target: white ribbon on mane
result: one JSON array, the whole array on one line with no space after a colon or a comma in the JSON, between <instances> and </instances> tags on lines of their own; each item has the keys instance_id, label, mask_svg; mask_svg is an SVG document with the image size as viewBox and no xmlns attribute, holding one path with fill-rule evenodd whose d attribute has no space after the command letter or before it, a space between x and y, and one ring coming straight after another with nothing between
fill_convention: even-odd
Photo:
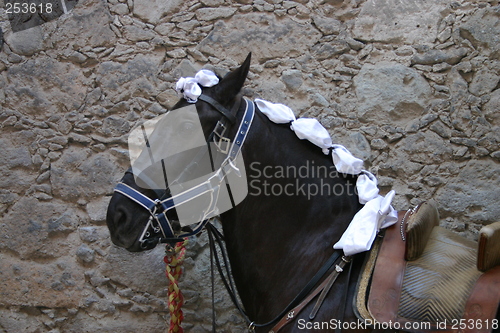
<instances>
[{"instance_id":1,"label":"white ribbon on mane","mask_svg":"<svg viewBox=\"0 0 500 333\"><path fill-rule=\"evenodd\" d=\"M391 191L384 197L379 194L378 183L376 177L368 171L363 169L363 161L355 157L343 146L333 143L329 133L315 118L303 118L297 119L291 109L285 105L272 103L261 99L256 99L255 102L260 110L272 121L279 124L290 123L290 127L300 139L306 139L321 148L326 156L331 149L333 162L338 172L345 174L358 175L356 186L359 202L365 206L357 213L340 239L333 247L337 249L342 249L347 256L366 251L370 249L378 231L397 222L397 213L391 205L395 192Z\"/></svg>"},{"instance_id":2,"label":"white ribbon on mane","mask_svg":"<svg viewBox=\"0 0 500 333\"><path fill-rule=\"evenodd\" d=\"M181 77L178 81L176 85L176 89L177 93L182 94L185 99L190 103L196 103L198 98L202 92L200 85L204 87L211 87L215 85L219 82L219 78L210 70L202 69L196 73L195 77Z\"/></svg>"},{"instance_id":3,"label":"white ribbon on mane","mask_svg":"<svg viewBox=\"0 0 500 333\"><path fill-rule=\"evenodd\" d=\"M306 139L321 148L324 154L328 155L331 149L333 163L339 173L354 175L358 175L356 186L359 202L365 206L359 210L338 242L333 245L334 249L342 249L347 256L366 251L370 249L378 231L397 222L397 213L391 205L395 192L391 191L384 197L379 194L376 177L368 171L363 169L363 161L355 157L343 146L333 143L328 131L314 118L296 118L292 110L286 105L273 103L257 98L255 102L260 110L273 122L280 124L290 123L290 127L300 139ZM202 68L194 77L181 77L176 84L176 91L180 94L190 103L195 103L202 92L201 87L212 87L219 82L218 77L211 71Z\"/></svg>"}]
</instances>

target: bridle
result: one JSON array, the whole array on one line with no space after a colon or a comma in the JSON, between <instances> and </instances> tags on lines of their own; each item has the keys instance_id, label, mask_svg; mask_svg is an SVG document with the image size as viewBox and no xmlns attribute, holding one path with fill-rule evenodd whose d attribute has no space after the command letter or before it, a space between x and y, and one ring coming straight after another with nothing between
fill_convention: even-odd
<instances>
[{"instance_id":1,"label":"bridle","mask_svg":"<svg viewBox=\"0 0 500 333\"><path fill-rule=\"evenodd\" d=\"M203 94L198 98L209 104L219 112L222 116L207 139L207 145L213 141L218 151L226 156L217 170L213 167L212 157L210 154L213 174L205 181L199 184L173 196L169 196L169 190L154 190L158 198L152 199L130 186L122 182L118 183L114 191L127 197L148 211L150 215L147 223L138 240L143 249L151 248L159 243L175 243L181 241L185 238L200 233L209 220L207 217L217 212L217 203L221 186L225 183L227 187L229 184L225 181L228 174L232 172L241 177L240 171L236 165L236 159L239 155L246 138L254 117L255 111L254 103L242 97L231 111L226 108L210 96ZM167 213L179 206L203 195L210 195L210 201L199 222L188 232L176 234L172 225L173 221L168 218ZM226 136L229 128L237 123L236 114L243 100L245 104L245 111L235 136L232 141ZM188 172L191 167L196 165L202 154L199 153L184 171ZM210 147L207 151L211 154ZM183 172L178 178L183 176ZM130 168L127 172L131 173Z\"/></svg>"},{"instance_id":2,"label":"bridle","mask_svg":"<svg viewBox=\"0 0 500 333\"><path fill-rule=\"evenodd\" d=\"M232 142L226 135L228 129L236 124L236 113L241 104L237 103L236 111L231 112L209 96L202 94L199 99L209 104L222 114L222 117L217 123L207 139L207 144L213 141L218 151L226 155L220 167L205 181L174 196L169 196L168 190L154 190L158 198L153 200L139 191L122 182L118 183L114 191L127 197L141 206L149 212L150 216L138 240L143 248L151 248L160 243L174 244L200 232L207 226L211 252L215 259L217 268L234 304L247 322L251 331L258 327L264 327L276 324L273 328L276 332L295 318L298 313L318 295L320 296L310 316L312 320L334 282L350 259L341 255L341 251L336 250L293 300L273 319L265 323L257 324L250 320L237 300L235 288L229 270L225 271L228 278L224 278L223 267L229 267L222 243L223 236L209 222L208 216L218 209L216 205L220 189L229 173L233 172L240 176L240 171L236 165L236 159L240 153L253 121L255 112L254 102L241 98L245 103L245 111L235 136ZM210 194L211 200L200 221L190 232L175 234L171 221L166 214L175 207L207 193ZM215 253L215 242L219 246L225 263L222 265ZM317 285L332 267L336 267L318 287ZM185 168L189 171L190 167L196 164L200 154Z\"/></svg>"}]
</instances>

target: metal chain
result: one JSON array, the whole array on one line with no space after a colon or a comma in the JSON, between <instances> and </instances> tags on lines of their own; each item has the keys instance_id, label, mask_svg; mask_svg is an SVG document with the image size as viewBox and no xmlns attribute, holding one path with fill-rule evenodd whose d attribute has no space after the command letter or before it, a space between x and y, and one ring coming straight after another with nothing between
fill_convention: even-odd
<instances>
[{"instance_id":1,"label":"metal chain","mask_svg":"<svg viewBox=\"0 0 500 333\"><path fill-rule=\"evenodd\" d=\"M421 205L418 205L414 207L407 210L401 222L400 227L400 231L401 237L403 241L406 241L405 232L406 228L405 228L408 222L407 219L413 215L419 207Z\"/></svg>"}]
</instances>

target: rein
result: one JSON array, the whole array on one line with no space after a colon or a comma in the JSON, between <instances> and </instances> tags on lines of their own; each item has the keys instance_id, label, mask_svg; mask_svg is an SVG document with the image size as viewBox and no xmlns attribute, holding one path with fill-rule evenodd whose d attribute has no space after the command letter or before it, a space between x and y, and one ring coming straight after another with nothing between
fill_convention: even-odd
<instances>
[{"instance_id":1,"label":"rein","mask_svg":"<svg viewBox=\"0 0 500 333\"><path fill-rule=\"evenodd\" d=\"M303 309L308 304L320 293L320 296L308 318L314 319L328 292L337 278L343 270L344 266L350 262L350 257L342 256L342 250L336 250L296 296L278 315L271 320L265 323L256 323L249 318L242 306L237 299L237 292L231 275L228 257L223 244L224 238L217 228L210 223L208 223L206 228L208 233L211 258L211 262L215 257L215 262L223 283L233 303L247 323L249 331L253 332L255 328L264 327L276 324L270 331L270 333L276 333L283 327L294 319ZM320 281L335 264L335 268L324 280L318 287L314 288ZM217 245L221 251L222 264L216 250Z\"/></svg>"}]
</instances>

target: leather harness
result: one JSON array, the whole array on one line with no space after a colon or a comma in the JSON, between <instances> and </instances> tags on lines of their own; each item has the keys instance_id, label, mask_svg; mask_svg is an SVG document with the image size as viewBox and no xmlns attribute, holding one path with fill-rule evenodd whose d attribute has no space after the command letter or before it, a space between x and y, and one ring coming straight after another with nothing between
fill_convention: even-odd
<instances>
[{"instance_id":1,"label":"leather harness","mask_svg":"<svg viewBox=\"0 0 500 333\"><path fill-rule=\"evenodd\" d=\"M232 144L227 151L227 157L222 163L221 167L206 181L183 192L165 199L160 198L164 195L159 195L160 199L153 200L139 191L122 182L118 183L114 190L140 205L150 213L150 218L139 240L143 244L148 246L150 242L169 243L176 243L184 238L197 234L204 228L209 219L204 219L190 232L175 235L171 222L167 216L167 212L174 209L175 207L191 200L203 194L208 193L212 196L211 205L205 210L204 215L209 215L216 207L219 190L223 183L229 172L239 172L235 164L235 160L239 153L248 133L254 117L254 103L244 99L246 106L244 115ZM228 120L233 124L236 118L232 113L210 97L205 95L201 95L200 99L212 105ZM160 238L151 238L151 234L156 235L161 234ZM219 121L214 131L221 126ZM215 136L213 131L208 140Z\"/></svg>"}]
</instances>

